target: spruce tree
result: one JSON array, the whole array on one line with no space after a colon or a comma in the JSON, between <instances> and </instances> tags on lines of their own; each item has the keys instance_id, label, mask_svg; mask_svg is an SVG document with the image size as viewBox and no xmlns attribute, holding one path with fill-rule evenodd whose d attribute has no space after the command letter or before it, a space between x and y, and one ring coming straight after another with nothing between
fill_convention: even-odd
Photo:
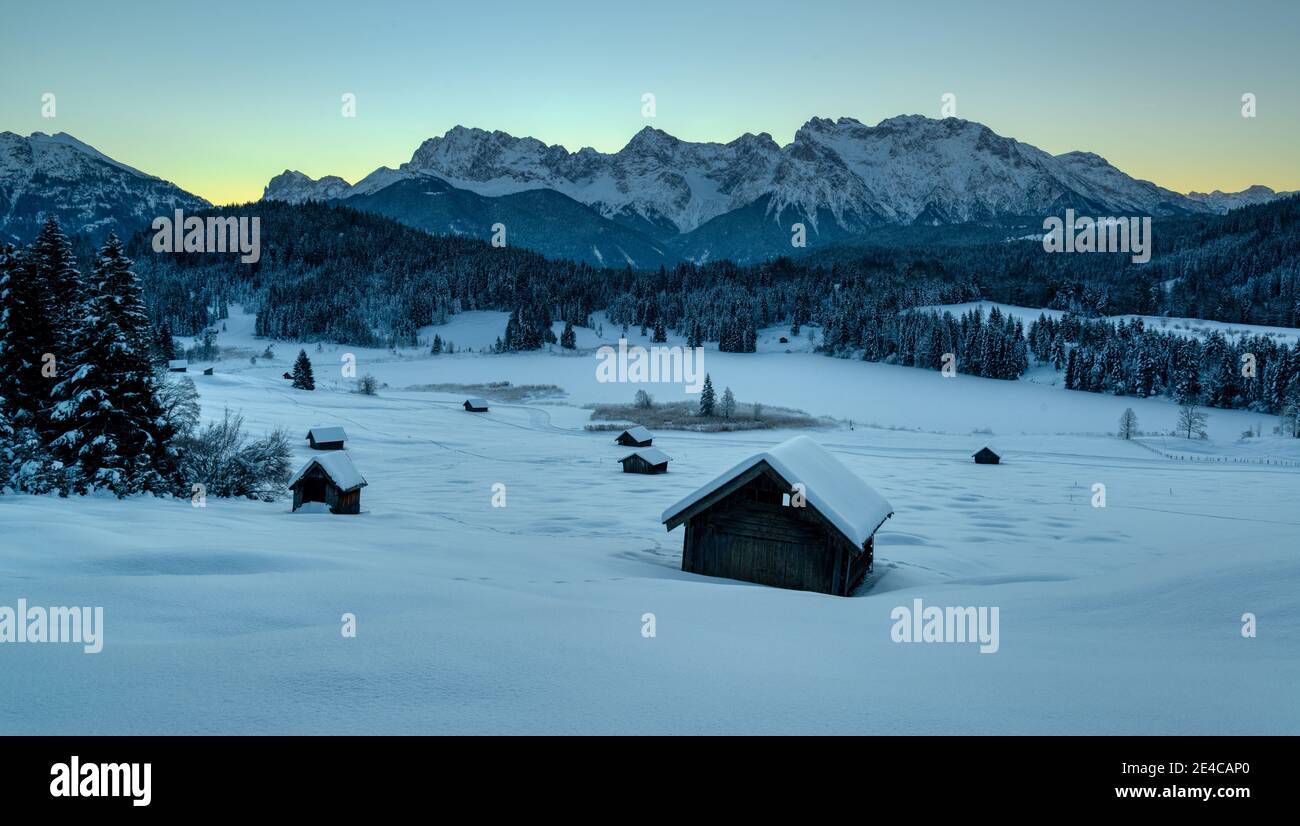
<instances>
[{"instance_id":1,"label":"spruce tree","mask_svg":"<svg viewBox=\"0 0 1300 826\"><path fill-rule=\"evenodd\" d=\"M10 486L10 481L16 456L14 449L14 430L5 411L5 402L4 397L0 395L0 493Z\"/></svg>"},{"instance_id":2,"label":"spruce tree","mask_svg":"<svg viewBox=\"0 0 1300 826\"><path fill-rule=\"evenodd\" d=\"M56 335L55 346L68 349L81 321L80 314L86 299L86 282L76 267L70 241L63 232L56 218L50 217L46 221L33 245L34 260L36 265L36 279L40 288L45 291L47 310Z\"/></svg>"},{"instance_id":3,"label":"spruce tree","mask_svg":"<svg viewBox=\"0 0 1300 826\"><path fill-rule=\"evenodd\" d=\"M162 367L166 367L168 362L176 358L175 340L170 323L164 322L157 328L154 347L155 357L155 363Z\"/></svg>"},{"instance_id":4,"label":"spruce tree","mask_svg":"<svg viewBox=\"0 0 1300 826\"><path fill-rule=\"evenodd\" d=\"M571 322L566 321L565 327L560 338L560 343L563 348L572 350L576 348L576 333Z\"/></svg>"},{"instance_id":5,"label":"spruce tree","mask_svg":"<svg viewBox=\"0 0 1300 826\"><path fill-rule=\"evenodd\" d=\"M50 448L65 469L60 492L85 493L95 487L123 496L142 491L165 492L171 482L170 430L156 395L156 380L146 351L136 348L144 345L144 323L139 303L138 284L115 239L110 239L97 258L91 288L85 289L70 337L70 363L51 393L50 421L56 435ZM136 329L124 329L122 324L139 325Z\"/></svg>"},{"instance_id":6,"label":"spruce tree","mask_svg":"<svg viewBox=\"0 0 1300 826\"><path fill-rule=\"evenodd\" d=\"M132 262L126 257L122 244L115 234L110 232L101 250L95 267L93 288L98 291L106 314L115 320L135 354L147 354L152 346L150 339L152 331L138 279L131 268Z\"/></svg>"},{"instance_id":7,"label":"spruce tree","mask_svg":"<svg viewBox=\"0 0 1300 826\"><path fill-rule=\"evenodd\" d=\"M45 409L51 378L42 372L57 369L55 334L48 311L46 297L36 278L34 254L31 250L16 252L12 246L0 248L0 394L12 426L18 429L29 427L45 431Z\"/></svg>"},{"instance_id":8,"label":"spruce tree","mask_svg":"<svg viewBox=\"0 0 1300 826\"><path fill-rule=\"evenodd\" d=\"M312 391L315 389L314 377L311 363L305 350L301 349L292 370L292 386L297 389Z\"/></svg>"},{"instance_id":9,"label":"spruce tree","mask_svg":"<svg viewBox=\"0 0 1300 826\"><path fill-rule=\"evenodd\" d=\"M706 374L705 381L702 389L699 406L699 415L703 416L712 417L715 413L715 406L716 402L714 389L712 384L710 375Z\"/></svg>"}]
</instances>

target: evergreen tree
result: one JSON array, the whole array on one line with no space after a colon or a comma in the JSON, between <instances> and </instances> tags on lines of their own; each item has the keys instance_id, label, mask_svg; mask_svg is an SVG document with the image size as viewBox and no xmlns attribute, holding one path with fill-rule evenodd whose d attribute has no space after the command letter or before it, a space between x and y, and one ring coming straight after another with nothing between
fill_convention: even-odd
<instances>
[{"instance_id":1,"label":"evergreen tree","mask_svg":"<svg viewBox=\"0 0 1300 826\"><path fill-rule=\"evenodd\" d=\"M156 381L147 353L135 346L144 343L144 323L138 309L138 284L114 239L109 239L96 262L92 287L84 291L77 324L69 336L72 352L70 366L52 392L51 423L57 435L50 444L53 455L64 464L64 476L59 485L62 493L85 493L96 487L122 496L143 491L166 492L169 488L172 456L168 446L172 435L156 396ZM125 330L119 320L139 327Z\"/></svg>"},{"instance_id":2,"label":"evergreen tree","mask_svg":"<svg viewBox=\"0 0 1300 826\"><path fill-rule=\"evenodd\" d=\"M560 338L560 343L563 348L572 350L576 348L576 332L572 323L567 320L564 329Z\"/></svg>"},{"instance_id":3,"label":"evergreen tree","mask_svg":"<svg viewBox=\"0 0 1300 826\"><path fill-rule=\"evenodd\" d=\"M441 354L443 350L443 342L439 334L435 334L435 336L431 350L431 354L436 355Z\"/></svg>"},{"instance_id":4,"label":"evergreen tree","mask_svg":"<svg viewBox=\"0 0 1300 826\"><path fill-rule=\"evenodd\" d=\"M157 335L155 345L155 362L160 366L166 366L167 362L176 358L175 338L170 324L165 322L157 327Z\"/></svg>"},{"instance_id":5,"label":"evergreen tree","mask_svg":"<svg viewBox=\"0 0 1300 826\"><path fill-rule=\"evenodd\" d=\"M121 243L114 233L110 232L99 254L93 274L93 289L97 291L103 303L103 313L115 321L135 354L148 354L152 344L150 340L151 328L139 281L131 268L133 263L126 256Z\"/></svg>"},{"instance_id":6,"label":"evergreen tree","mask_svg":"<svg viewBox=\"0 0 1300 826\"><path fill-rule=\"evenodd\" d=\"M0 253L0 397L4 398L11 425L17 429L28 427L47 431L46 405L53 372L58 369L56 332L52 324L46 295L36 277L35 254L29 249L19 253L7 245Z\"/></svg>"},{"instance_id":7,"label":"evergreen tree","mask_svg":"<svg viewBox=\"0 0 1300 826\"><path fill-rule=\"evenodd\" d=\"M712 417L715 413L715 392L712 384L710 375L706 374L705 381L702 389L699 406L699 415L708 417Z\"/></svg>"},{"instance_id":8,"label":"evergreen tree","mask_svg":"<svg viewBox=\"0 0 1300 826\"><path fill-rule=\"evenodd\" d=\"M10 486L10 481L16 456L14 449L15 433L5 410L4 398L0 395L0 493Z\"/></svg>"},{"instance_id":9,"label":"evergreen tree","mask_svg":"<svg viewBox=\"0 0 1300 826\"><path fill-rule=\"evenodd\" d=\"M311 363L305 350L301 350L292 369L292 386L297 389L312 391L315 389L314 377Z\"/></svg>"},{"instance_id":10,"label":"evergreen tree","mask_svg":"<svg viewBox=\"0 0 1300 826\"><path fill-rule=\"evenodd\" d=\"M667 341L666 332L662 319L657 319L654 326L653 343L664 343Z\"/></svg>"},{"instance_id":11,"label":"evergreen tree","mask_svg":"<svg viewBox=\"0 0 1300 826\"><path fill-rule=\"evenodd\" d=\"M76 267L71 243L62 230L56 218L50 217L45 222L32 247L36 282L46 297L46 307L55 336L54 345L66 353L81 321L80 314L86 299L86 282Z\"/></svg>"}]
</instances>

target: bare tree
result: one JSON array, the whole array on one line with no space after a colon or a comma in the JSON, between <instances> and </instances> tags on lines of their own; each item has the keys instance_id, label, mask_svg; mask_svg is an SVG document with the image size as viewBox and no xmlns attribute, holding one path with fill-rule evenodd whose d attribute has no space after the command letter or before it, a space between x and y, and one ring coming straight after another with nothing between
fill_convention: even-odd
<instances>
[{"instance_id":1,"label":"bare tree","mask_svg":"<svg viewBox=\"0 0 1300 826\"><path fill-rule=\"evenodd\" d=\"M1206 414L1202 412L1194 404L1185 404L1180 406L1180 413L1177 428L1178 433L1189 439L1204 439L1208 437L1205 428L1208 418Z\"/></svg>"},{"instance_id":2,"label":"bare tree","mask_svg":"<svg viewBox=\"0 0 1300 826\"><path fill-rule=\"evenodd\" d=\"M1138 434L1138 420L1136 415L1132 408L1127 408L1120 417L1119 424L1119 437L1126 440L1131 440L1134 436Z\"/></svg>"},{"instance_id":3,"label":"bare tree","mask_svg":"<svg viewBox=\"0 0 1300 826\"><path fill-rule=\"evenodd\" d=\"M273 431L261 439L250 441L243 428L243 417L226 410L221 421L212 421L202 429L179 441L180 478L185 484L182 495L189 496L191 484L202 483L208 495L219 497L245 497L270 501L281 495L291 474L291 448L288 434L282 430Z\"/></svg>"}]
</instances>

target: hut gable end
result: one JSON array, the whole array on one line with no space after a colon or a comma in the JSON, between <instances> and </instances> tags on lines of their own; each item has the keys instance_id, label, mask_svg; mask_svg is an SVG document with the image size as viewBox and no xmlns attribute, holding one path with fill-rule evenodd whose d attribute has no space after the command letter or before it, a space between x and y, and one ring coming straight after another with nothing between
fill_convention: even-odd
<instances>
[{"instance_id":1,"label":"hut gable end","mask_svg":"<svg viewBox=\"0 0 1300 826\"><path fill-rule=\"evenodd\" d=\"M681 570L692 573L841 596L849 595L873 567L875 530L893 513L890 504L808 437L798 437L740 463L665 511L661 518L669 530L685 525Z\"/></svg>"},{"instance_id":2,"label":"hut gable end","mask_svg":"<svg viewBox=\"0 0 1300 826\"><path fill-rule=\"evenodd\" d=\"M861 548L893 512L892 505L808 436L799 436L745 460L664 511L662 520L670 530L690 517L685 512L698 513L701 500L718 501L723 497L715 495L725 489L732 492L763 471L758 466L764 465L791 490L797 482L802 485L807 504L825 518L854 546Z\"/></svg>"}]
</instances>

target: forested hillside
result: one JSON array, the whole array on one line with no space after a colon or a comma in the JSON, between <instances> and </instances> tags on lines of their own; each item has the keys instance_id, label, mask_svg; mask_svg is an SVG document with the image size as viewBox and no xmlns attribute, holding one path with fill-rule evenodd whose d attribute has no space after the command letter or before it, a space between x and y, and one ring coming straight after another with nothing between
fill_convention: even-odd
<instances>
[{"instance_id":1,"label":"forested hillside","mask_svg":"<svg viewBox=\"0 0 1300 826\"><path fill-rule=\"evenodd\" d=\"M1030 354L1051 354L1052 341L1035 341L1011 319L955 318L909 311L930 305L981 299L1066 310L1076 319L1059 330L1061 364L1071 348L1112 372L1116 357L1091 349L1108 336L1080 322L1106 315L1132 314L1186 316L1233 322L1300 327L1300 199L1292 198L1216 216L1170 219L1155 225L1153 260L1135 265L1125 254L1046 254L1038 240L845 249L800 260L779 259L744 267L726 261L653 270L600 269L461 237L429 235L387 219L338 206L260 202L221 213L261 217L261 261L242 265L235 254L153 254L148 232L135 237L130 250L146 288L155 324L182 336L197 335L236 301L257 312L257 332L271 337L406 346L420 345L417 330L465 310L492 309L515 312L514 327L501 343L504 350L541 347L554 320L584 325L592 311L605 310L613 323L685 335L689 343L718 342L722 350L751 352L757 328L788 323L795 334L807 323L824 328L819 347L826 353L937 368L943 352L956 354L958 371L1012 379L1024 372ZM1286 400L1290 359L1267 347L1277 392L1219 392L1212 403L1276 411ZM1134 382L1103 377L1070 382L1074 388L1107 392L1160 392L1187 397L1169 366L1159 380ZM1184 353L1178 364L1197 363L1207 374L1198 385L1209 385L1224 363L1224 348L1215 343L1203 359ZM1141 340L1152 359L1171 366L1173 337L1148 335ZM1142 332L1118 330L1116 343ZM1241 356L1239 343L1226 356Z\"/></svg>"}]
</instances>

